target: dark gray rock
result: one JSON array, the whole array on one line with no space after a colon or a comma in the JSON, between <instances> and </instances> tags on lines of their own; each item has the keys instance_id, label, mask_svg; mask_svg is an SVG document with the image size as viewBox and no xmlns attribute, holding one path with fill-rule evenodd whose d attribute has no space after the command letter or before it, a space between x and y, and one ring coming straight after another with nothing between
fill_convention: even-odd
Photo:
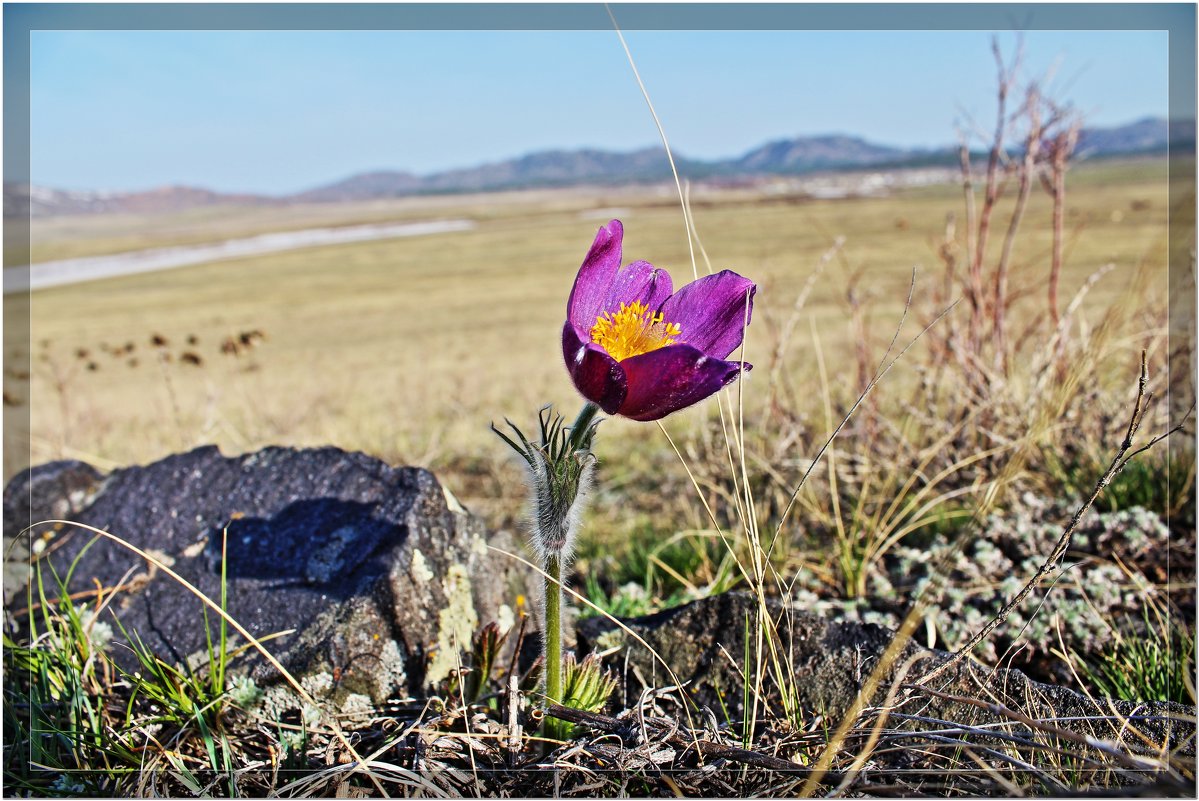
<instances>
[{"instance_id":1,"label":"dark gray rock","mask_svg":"<svg viewBox=\"0 0 1199 801\"><path fill-rule=\"evenodd\" d=\"M14 527L18 529L30 521L33 509L52 518L64 518L86 506L102 479L102 475L94 468L80 461L60 461L27 469L14 478L6 489L3 498L3 514L5 522L5 536L10 536Z\"/></svg>"},{"instance_id":2,"label":"dark gray rock","mask_svg":"<svg viewBox=\"0 0 1199 801\"><path fill-rule=\"evenodd\" d=\"M11 604L28 581L31 536L24 528L37 520L68 518L87 504L101 482L102 475L89 465L78 461L60 461L27 469L13 478L3 495L4 545L5 558L3 587L5 604ZM35 518L33 509L39 513Z\"/></svg>"},{"instance_id":3,"label":"dark gray rock","mask_svg":"<svg viewBox=\"0 0 1199 801\"><path fill-rule=\"evenodd\" d=\"M271 448L230 459L207 446L145 466L117 470L105 476L78 462L60 462L34 468L11 481L4 494L6 539L37 520L64 518L103 529L156 556L214 601L220 598L222 544L226 549L228 612L256 637L289 631L267 645L290 671L304 675L312 692L368 694L376 702L394 694L414 692L445 677L476 627L492 620L511 626L518 597L535 586L526 567L486 546L520 554L523 548L505 533L492 537L426 470L391 467L373 457L332 448L310 449ZM79 527L37 527L34 538L53 535L45 550L60 576L78 556L69 589L76 592L94 588L94 579L106 587L127 586L110 607L123 626L163 658L195 663L207 653L202 603L172 578L118 544L105 540ZM252 650L240 662L259 685L279 679L268 663ZM128 650L114 643L111 652L119 662L133 666ZM218 616L208 612L209 630L217 632Z\"/></svg>"},{"instance_id":4,"label":"dark gray rock","mask_svg":"<svg viewBox=\"0 0 1199 801\"><path fill-rule=\"evenodd\" d=\"M621 621L660 655L662 662L606 618L589 618L580 624L578 634L580 651L616 651L607 658L610 665L657 686L673 683L663 661L696 702L717 711L725 705L735 715L740 714L746 625L753 638L757 626L758 605L748 593L725 593L645 617ZM966 660L933 681L930 687L942 693L997 703L1066 729L1140 748L1145 744L1120 723L1116 716L1135 716L1137 728L1156 742L1167 742L1180 753L1195 755L1195 708L1167 702L1094 701L1070 689L1031 681L1020 670L994 669ZM875 624L829 619L772 601L768 607L782 643L789 644L789 654L779 654L800 707L808 714L821 714L834 726L852 705L895 634L890 630ZM911 682L950 659L947 652L928 649L909 641L888 669L868 705L882 704L901 666L915 657L905 680ZM983 709L917 692L916 703L905 706L921 715L971 725L1000 722L1004 719ZM769 674L763 692L777 701L780 689Z\"/></svg>"}]
</instances>

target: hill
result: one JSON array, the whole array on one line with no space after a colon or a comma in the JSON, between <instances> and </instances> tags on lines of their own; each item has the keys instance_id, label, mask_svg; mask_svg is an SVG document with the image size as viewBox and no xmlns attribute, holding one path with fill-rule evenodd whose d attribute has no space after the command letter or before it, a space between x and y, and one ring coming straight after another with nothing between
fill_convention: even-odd
<instances>
[{"instance_id":1,"label":"hill","mask_svg":"<svg viewBox=\"0 0 1199 801\"><path fill-rule=\"evenodd\" d=\"M662 148L652 147L629 152L616 152L591 149L542 151L507 160L420 176L406 171L378 170L353 175L338 181L286 196L221 193L199 187L171 186L133 193L78 192L5 184L4 215L8 216L173 211L207 205L251 205L364 201L416 195L594 184L603 185L656 182L671 178L670 165ZM761 145L736 158L708 161L690 159L676 154L676 163L682 173L694 179L769 176L877 168L899 169L941 164L956 164L956 148L905 149L872 142L843 133L778 140ZM1195 121L1167 121L1162 118L1147 118L1117 127L1082 129L1078 151L1083 158L1165 153L1169 142L1194 147Z\"/></svg>"}]
</instances>

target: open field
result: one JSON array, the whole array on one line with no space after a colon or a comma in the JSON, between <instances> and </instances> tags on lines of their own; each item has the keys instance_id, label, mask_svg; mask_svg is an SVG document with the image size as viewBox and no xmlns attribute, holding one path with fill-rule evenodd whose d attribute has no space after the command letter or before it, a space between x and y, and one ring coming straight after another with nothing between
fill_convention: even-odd
<instances>
[{"instance_id":1,"label":"open field","mask_svg":"<svg viewBox=\"0 0 1199 801\"><path fill-rule=\"evenodd\" d=\"M29 104L39 124L31 185L6 184L6 219L3 371L4 479L3 785L27 797L1000 797L1192 796L1197 773L1196 278L1194 121L1164 109L1162 39L1068 39L1048 66L1038 54L1059 30L991 36L994 90L978 87L971 41L887 36L795 47L732 38L656 41L640 77L638 26L611 17L642 97L731 96L649 112L661 135L678 130L686 188L665 182L658 147L626 151L644 114L636 94L572 90L628 82L603 32L584 78L536 70L546 42L417 37L400 43L305 29L291 67L288 37L122 37L108 44L40 28ZM593 363L562 333L568 297L598 228L602 229L566 324L622 364ZM623 229L623 259L668 270L681 296L607 263ZM347 179L293 195L227 194L198 187L281 192L305 171ZM624 376L623 413L644 418L693 400L655 425L597 412ZM587 67L591 43L578 40L551 61ZM131 192L58 189L161 182L181 184ZM1112 118L1141 116L1125 126L1091 126L1096 103ZM75 120L88 120L99 150L80 149ZM944 140L950 99L958 151L926 146ZM847 133L789 137L823 119ZM1088 47L1100 69L1059 68ZM426 75L398 94L388 75ZM449 195L481 185L539 188ZM858 72L889 63L884 85ZM404 164L421 173L352 171ZM398 190L431 194L363 201Z\"/></svg>"},{"instance_id":2,"label":"open field","mask_svg":"<svg viewBox=\"0 0 1199 801\"><path fill-rule=\"evenodd\" d=\"M1143 701L1194 702L1194 453L1184 434L1152 449L1115 476L1088 515L1074 517L1124 439L1131 409L1145 410L1135 447L1170 428L1193 397L1193 387L1164 368L1187 344L1167 339L1167 220L1170 209L1163 161L1087 164L1071 172L1060 302L1063 323L1054 330L1047 301L1053 231L1048 200L1035 191L1013 244L1008 289L998 288L1012 200L1001 200L974 289L963 277L980 228L968 224L960 188L929 186L884 196L825 201L750 189L694 192L691 207L711 269L734 268L760 284L744 356L757 367L717 403L707 401L664 421L684 460L683 466L658 427L617 419L604 422L596 444L600 477L568 581L603 613L630 617L747 588L755 606L784 602L837 629L875 622L976 666L1017 667L1030 677L1144 708ZM530 432L538 407L550 401L571 418L580 404L562 363L560 332L571 282L597 227L612 216L625 223L624 261L644 258L670 270L678 288L693 277L682 216L668 187L631 190L530 192L343 207L221 211L149 220L55 220L43 252L71 255L238 236L271 229L462 217L475 223L469 230L290 251L40 290L31 298L31 339L22 352L8 339L4 402L10 414L31 411L28 436L6 438L6 476L29 463L76 457L104 469L152 460L210 442L232 455L270 445L334 445L429 468L493 530L521 526L522 470L487 425L508 416ZM831 735L828 710L800 692L824 684L766 656L801 639L825 661L831 641L824 635L794 635L759 610L755 645L748 611L711 624L733 673L717 687L727 740L779 755L776 731L812 738L803 765L837 752L852 773L865 730ZM1125 782L1123 774L1081 774L1033 728L1030 751L1003 769L1021 787L1107 787ZM914 267L918 276L899 347L960 294L966 298L907 353L824 452L821 446L877 367L903 313ZM924 745L894 749L921 793L929 788L908 755L932 754L930 776L993 777L1003 765L960 760L957 739L947 761ZM859 673L849 695L865 700L870 682L897 664L854 647L836 677ZM209 658L214 715L241 715L259 702L226 691L223 647ZM262 726L237 744L206 749L214 776L256 753ZM1157 767L1190 780L1193 735L1184 733L1181 756ZM65 588L57 606L76 623L46 623L88 638ZM178 730L206 772L187 711ZM666 637L694 656L693 638L667 623ZM984 681L968 684L966 700L995 697ZM7 326L21 319L19 298L5 296ZM958 719L916 717L948 735ZM40 659L37 649L5 648L13 659ZM1135 383L1143 349L1148 355L1146 386ZM37 693L17 685L12 709ZM10 675L36 677L12 660ZM1145 386L1160 400L1143 406ZM86 699L114 696L92 687Z\"/></svg>"},{"instance_id":3,"label":"open field","mask_svg":"<svg viewBox=\"0 0 1199 801\"><path fill-rule=\"evenodd\" d=\"M34 463L75 456L108 466L147 461L173 451L212 441L234 453L269 443L334 444L432 468L476 457L490 461L502 451L486 424L504 416L528 420L541 404L552 401L570 413L576 397L561 364L559 331L573 275L598 225L615 215L626 223L625 260L644 258L670 270L677 287L692 277L681 215L669 189L618 192L549 191L400 201L372 206L210 211L162 219L150 229L146 220L70 219L38 223L34 252L59 256L104 253L122 246L168 245L287 227L462 216L479 222L475 231L304 250L45 290L32 295L32 374L29 385L6 374L10 399L33 402L29 455ZM763 365L773 345L773 333L837 236L846 244L817 280L805 308L833 365L852 353L853 336L845 301L849 274L857 273L877 339L885 344L901 311L913 266L920 268L915 303L921 309L943 279L938 254L948 215L962 216L959 188L916 189L893 197L814 201L737 192L692 197L696 223L713 269L735 268L761 285L745 358ZM1116 265L1087 298L1087 309L1101 310L1124 293L1139 264L1148 267L1150 299L1164 299L1167 200L1164 162L1086 166L1075 170L1067 228L1071 233L1061 295L1067 300L1100 265ZM1043 295L1050 240L1047 203L1034 194L1016 251L1013 285ZM657 433L623 420L609 423L608 447L665 446ZM789 354L788 371L800 383L814 368L806 319ZM257 329L267 338L239 357L219 352L223 339ZM23 443L8 444L5 475L24 466ZM745 384L748 404L767 377L761 370ZM681 427L705 413L692 409L671 419ZM165 348L150 346L155 333L170 342ZM199 365L179 361L184 351L199 357ZM118 357L103 350L134 347Z\"/></svg>"}]
</instances>

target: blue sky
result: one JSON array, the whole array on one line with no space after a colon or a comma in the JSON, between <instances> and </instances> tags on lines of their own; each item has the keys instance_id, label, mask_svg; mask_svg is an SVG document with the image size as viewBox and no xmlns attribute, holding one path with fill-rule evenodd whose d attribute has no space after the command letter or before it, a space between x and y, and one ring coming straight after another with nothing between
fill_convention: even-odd
<instances>
[{"instance_id":1,"label":"blue sky","mask_svg":"<svg viewBox=\"0 0 1199 801\"><path fill-rule=\"evenodd\" d=\"M369 170L396 169L424 173L503 159L542 149L590 147L623 151L656 144L658 136L616 35L610 31L32 31L31 36L31 164L33 183L60 188L126 190L178 183L231 191L286 194ZM628 42L676 153L699 158L732 157L773 138L841 132L896 146L935 146L955 141L955 125L970 116L989 129L993 124L995 71L988 32L974 31L628 31ZM1025 76L1041 76L1053 67L1052 93L1075 104L1090 125L1113 125L1167 113L1167 34L1163 31L1030 31L1025 36ZM1000 32L1000 41L1010 53L1016 38Z\"/></svg>"}]
</instances>

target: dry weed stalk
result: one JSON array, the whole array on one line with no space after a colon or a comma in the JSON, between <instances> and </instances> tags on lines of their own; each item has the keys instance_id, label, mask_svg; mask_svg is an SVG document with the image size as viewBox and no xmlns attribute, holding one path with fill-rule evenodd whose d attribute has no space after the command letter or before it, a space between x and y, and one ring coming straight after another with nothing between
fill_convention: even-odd
<instances>
[{"instance_id":1,"label":"dry weed stalk","mask_svg":"<svg viewBox=\"0 0 1199 801\"><path fill-rule=\"evenodd\" d=\"M991 218L1004 188L1004 182L1000 180L1000 165L1006 158L1004 144L1008 123L1006 109L1008 96L1015 83L1023 54L1022 41L1017 47L1017 51L1010 65L1005 65L998 42L995 38L992 43L992 52L997 65L998 74L996 123L989 151L985 176L983 205L978 217L974 250L971 256L969 279L966 289L966 296L971 309L969 351L977 354L982 345L981 334L988 301L984 290L983 266L991 225ZM970 170L968 151L962 157L964 173L968 174ZM968 148L967 143L963 142L963 147Z\"/></svg>"},{"instance_id":2,"label":"dry weed stalk","mask_svg":"<svg viewBox=\"0 0 1199 801\"><path fill-rule=\"evenodd\" d=\"M1016 170L1018 186L1015 205L1010 217L999 260L994 271L994 283L992 305L992 324L995 347L994 361L996 369L1005 375L1008 370L1008 343L1006 331L1006 316L1008 305L1008 278L1013 248L1031 191L1034 170L1039 152L1043 129L1040 108L1040 95L1036 85L1028 87L1026 102L1023 110L1028 122L1027 131L1023 141L1024 156Z\"/></svg>"},{"instance_id":3,"label":"dry weed stalk","mask_svg":"<svg viewBox=\"0 0 1199 801\"><path fill-rule=\"evenodd\" d=\"M1020 345L1010 341L1008 316L1016 300L1024 293L1011 291L1009 280L1014 264L1014 252L1034 184L1041 183L1051 197L1053 242L1048 272L1047 312L1053 330L1061 322L1058 297L1064 254L1065 177L1075 152L1082 119L1067 105L1061 105L1046 96L1041 88L1047 79L1029 81L1024 90L1024 100L1016 110L1008 114L1010 96L1017 84L1024 50L1020 42L1010 63L1005 63L997 39L991 45L997 67L996 124L989 138L987 164L983 174L981 206L976 206L976 179L971 161L969 136L960 133L960 174L966 210L965 251L966 275L958 276L959 261L955 221L948 221L945 241L938 250L945 267L945 287L959 282L971 311L964 331L955 323L941 339L936 354L952 354L963 376L979 398L1004 385ZM992 264L989 259L988 248L1003 194L1014 180L1016 189L999 254ZM1017 158L1008 152L1008 138L1019 131Z\"/></svg>"},{"instance_id":4,"label":"dry weed stalk","mask_svg":"<svg viewBox=\"0 0 1199 801\"><path fill-rule=\"evenodd\" d=\"M1041 173L1041 180L1052 201L1052 219L1053 241L1048 292L1048 301L1052 324L1056 327L1060 321L1058 305L1058 291L1063 260L1064 240L1064 213L1066 193L1066 174L1079 137L1082 120L1066 111L1049 103L1056 117L1062 118L1066 123L1052 136L1047 138L1045 158L1049 168L1049 174Z\"/></svg>"}]
</instances>

